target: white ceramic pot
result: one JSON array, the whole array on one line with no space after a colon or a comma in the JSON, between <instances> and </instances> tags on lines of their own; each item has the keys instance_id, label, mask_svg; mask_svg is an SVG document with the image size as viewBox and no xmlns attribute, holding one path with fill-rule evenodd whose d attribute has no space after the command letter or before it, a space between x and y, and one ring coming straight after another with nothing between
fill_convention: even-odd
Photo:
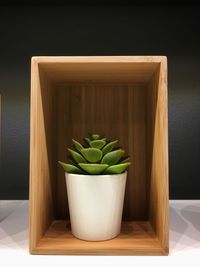
<instances>
[{"instance_id":1,"label":"white ceramic pot","mask_svg":"<svg viewBox=\"0 0 200 267\"><path fill-rule=\"evenodd\" d=\"M90 241L99 241L111 239L118 235L120 233L121 227L122 214L125 188L127 172L121 174L105 175L85 175L66 173L66 180L68 199L72 234L77 238Z\"/></svg>"}]
</instances>

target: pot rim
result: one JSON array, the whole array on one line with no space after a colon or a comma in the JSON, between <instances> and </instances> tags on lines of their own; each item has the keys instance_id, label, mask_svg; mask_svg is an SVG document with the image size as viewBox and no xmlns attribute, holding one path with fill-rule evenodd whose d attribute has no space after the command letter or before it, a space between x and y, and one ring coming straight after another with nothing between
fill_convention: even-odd
<instances>
[{"instance_id":1,"label":"pot rim","mask_svg":"<svg viewBox=\"0 0 200 267\"><path fill-rule=\"evenodd\" d=\"M127 174L127 171L126 171L124 172L123 172L119 174L93 174L95 175L89 174L77 174L65 172L65 174L67 174L73 176L84 176L82 177L86 176L95 177L93 176L102 177L108 177L115 176L119 176L123 174Z\"/></svg>"}]
</instances>

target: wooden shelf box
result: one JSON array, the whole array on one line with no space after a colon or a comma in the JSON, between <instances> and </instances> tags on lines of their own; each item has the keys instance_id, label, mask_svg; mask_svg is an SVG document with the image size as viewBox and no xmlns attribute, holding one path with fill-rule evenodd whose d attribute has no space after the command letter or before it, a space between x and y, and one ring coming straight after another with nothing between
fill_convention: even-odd
<instances>
[{"instance_id":1,"label":"wooden shelf box","mask_svg":"<svg viewBox=\"0 0 200 267\"><path fill-rule=\"evenodd\" d=\"M35 254L112 255L168 255L168 129L167 106L167 61L165 56L143 56L139 57L129 56L119 57L111 56L109 57L33 57L31 75L31 131L30 154L30 253ZM120 144L130 155L132 164L129 168L124 204L122 230L120 235L112 240L101 242L88 242L77 239L71 234L64 173L57 161L66 161L67 147L71 147L71 138L80 140L90 132L96 132L104 134L111 139L120 139Z\"/></svg>"}]
</instances>

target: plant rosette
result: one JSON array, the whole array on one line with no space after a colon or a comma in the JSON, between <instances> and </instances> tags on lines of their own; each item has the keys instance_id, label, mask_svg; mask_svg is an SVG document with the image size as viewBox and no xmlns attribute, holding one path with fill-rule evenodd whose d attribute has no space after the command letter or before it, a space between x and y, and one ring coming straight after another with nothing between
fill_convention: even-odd
<instances>
[{"instance_id":1,"label":"plant rosette","mask_svg":"<svg viewBox=\"0 0 200 267\"><path fill-rule=\"evenodd\" d=\"M65 172L70 219L71 223L72 233L77 238L90 241L101 241L111 239L115 237L120 233L124 198L127 173L127 169L130 164L124 150L116 147L118 140L110 141L98 134L92 134L85 138L86 145L83 145L75 140L73 140L74 149L68 149L70 154L69 159L69 163L64 163L59 161Z\"/></svg>"}]
</instances>

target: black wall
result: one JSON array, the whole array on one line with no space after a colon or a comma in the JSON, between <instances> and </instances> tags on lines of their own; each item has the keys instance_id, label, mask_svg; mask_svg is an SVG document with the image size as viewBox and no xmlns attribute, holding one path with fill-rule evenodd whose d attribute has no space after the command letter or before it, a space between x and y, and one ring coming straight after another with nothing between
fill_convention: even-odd
<instances>
[{"instance_id":1,"label":"black wall","mask_svg":"<svg viewBox=\"0 0 200 267\"><path fill-rule=\"evenodd\" d=\"M52 4L36 6L10 5L0 5L0 90L2 99L1 160L0 193L0 199L28 199L29 145L30 61L32 56L39 55L167 55L169 65L169 141L170 163L170 197L176 199L200 199L200 36L200 7L194 4L174 5L170 4L160 5L154 1L152 5L148 3L140 5L105 4L91 5L87 3L74 5L64 5L56 6Z\"/></svg>"}]
</instances>

